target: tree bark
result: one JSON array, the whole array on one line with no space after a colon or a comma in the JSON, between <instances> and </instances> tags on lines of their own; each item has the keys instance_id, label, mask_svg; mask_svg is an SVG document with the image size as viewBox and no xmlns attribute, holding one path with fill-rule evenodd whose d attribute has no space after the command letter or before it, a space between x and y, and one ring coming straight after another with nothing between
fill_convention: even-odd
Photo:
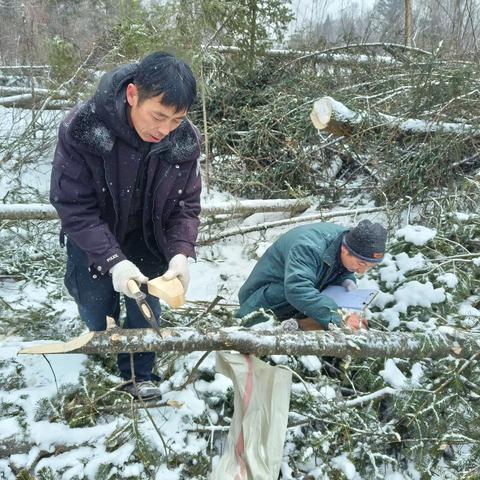
<instances>
[{"instance_id":1,"label":"tree bark","mask_svg":"<svg viewBox=\"0 0 480 480\"><path fill-rule=\"evenodd\" d=\"M44 344L22 349L19 354L56 354L75 353L96 354L145 351L186 353L200 351L234 350L243 353L259 355L281 354L298 355L316 355L340 357L350 356L356 358L439 358L451 356L467 359L480 350L480 334L457 330L449 327L442 327L436 332L387 332L368 330L361 333L352 333L341 330L285 333L279 326L276 330L263 331L241 328L223 328L212 331L202 331L187 327L161 328L158 333L151 329L138 329L126 330L115 328L105 331L90 332L65 343Z\"/></svg>"},{"instance_id":2,"label":"tree bark","mask_svg":"<svg viewBox=\"0 0 480 480\"><path fill-rule=\"evenodd\" d=\"M338 136L349 136L353 134L355 130L363 128L374 129L374 128L396 130L400 134L419 134L448 133L479 136L480 132L473 126L468 124L447 122L438 122L415 119L405 119L381 113L357 112L350 109L343 104L330 97L326 96L315 101L310 117L315 127L319 130L324 130Z\"/></svg>"},{"instance_id":3,"label":"tree bark","mask_svg":"<svg viewBox=\"0 0 480 480\"><path fill-rule=\"evenodd\" d=\"M250 200L231 202L219 202L214 204L202 206L202 215L233 214L231 215L240 214L248 215L257 212L266 212L289 211L294 213L301 212L305 210L313 205L313 200L308 198L291 200L285 199L261 200ZM58 216L54 207L48 204L0 204L0 221L5 220L57 220Z\"/></svg>"}]
</instances>

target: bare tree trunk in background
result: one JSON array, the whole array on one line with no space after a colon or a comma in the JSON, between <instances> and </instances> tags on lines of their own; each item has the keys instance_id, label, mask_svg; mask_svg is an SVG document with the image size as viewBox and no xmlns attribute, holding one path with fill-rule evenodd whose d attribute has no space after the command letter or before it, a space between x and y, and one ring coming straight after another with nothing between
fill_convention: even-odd
<instances>
[{"instance_id":1,"label":"bare tree trunk in background","mask_svg":"<svg viewBox=\"0 0 480 480\"><path fill-rule=\"evenodd\" d=\"M250 69L252 69L254 64L256 52L257 27L257 0L250 0L249 5L250 3L250 22L249 43L250 43L249 47L250 51L249 55L250 55L249 61Z\"/></svg>"},{"instance_id":2,"label":"bare tree trunk in background","mask_svg":"<svg viewBox=\"0 0 480 480\"><path fill-rule=\"evenodd\" d=\"M412 45L413 32L412 23L412 18L413 0L405 0L405 45L411 47Z\"/></svg>"}]
</instances>

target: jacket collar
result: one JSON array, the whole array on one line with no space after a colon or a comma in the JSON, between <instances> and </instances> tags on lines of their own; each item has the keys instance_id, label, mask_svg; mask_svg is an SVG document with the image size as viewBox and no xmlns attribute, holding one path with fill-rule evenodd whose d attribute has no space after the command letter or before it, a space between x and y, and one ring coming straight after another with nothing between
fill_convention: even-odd
<instances>
[{"instance_id":1,"label":"jacket collar","mask_svg":"<svg viewBox=\"0 0 480 480\"><path fill-rule=\"evenodd\" d=\"M340 259L340 250L344 235L345 235L346 231L339 234L335 239L327 248L323 256L323 261L331 267L336 266L341 266Z\"/></svg>"}]
</instances>

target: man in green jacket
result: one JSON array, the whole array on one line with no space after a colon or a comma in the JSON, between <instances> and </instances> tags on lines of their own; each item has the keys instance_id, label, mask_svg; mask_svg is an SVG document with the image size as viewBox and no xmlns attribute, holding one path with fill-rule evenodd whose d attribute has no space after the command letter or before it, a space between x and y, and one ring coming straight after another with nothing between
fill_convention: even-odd
<instances>
[{"instance_id":1,"label":"man in green jacket","mask_svg":"<svg viewBox=\"0 0 480 480\"><path fill-rule=\"evenodd\" d=\"M356 227L350 230L342 226L329 223L316 223L294 228L283 235L273 243L260 259L239 292L240 308L236 315L241 318L260 309L271 310L279 321L293 317L298 318L299 327L304 330L327 329L329 323L340 324L340 317L337 304L329 297L320 292L329 285L343 285L348 291L356 288L354 273L362 274L383 260L387 235L386 229L378 223L362 220ZM362 327L362 318L357 314L351 314L347 319L347 325L355 330ZM244 323L249 326L262 321L253 316Z\"/></svg>"}]
</instances>

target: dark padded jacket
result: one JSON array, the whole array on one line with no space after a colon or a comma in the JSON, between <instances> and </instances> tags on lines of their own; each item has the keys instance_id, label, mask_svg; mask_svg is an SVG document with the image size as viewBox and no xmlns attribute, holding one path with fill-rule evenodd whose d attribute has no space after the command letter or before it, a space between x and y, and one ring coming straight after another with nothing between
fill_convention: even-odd
<instances>
[{"instance_id":1,"label":"dark padded jacket","mask_svg":"<svg viewBox=\"0 0 480 480\"><path fill-rule=\"evenodd\" d=\"M201 183L199 163L200 149L200 136L196 128L186 119L167 137L157 144L142 141L128 122L126 98L126 86L133 81L136 64L118 68L104 75L93 98L73 109L60 125L57 145L54 157L51 179L50 201L56 209L61 220L62 231L87 254L89 266L104 275L113 265L126 258L120 247L128 231L128 218L135 189L139 165L148 155L148 169L145 183L142 222L146 244L154 251L159 252L168 260L178 252L195 258L194 248L199 224Z\"/></svg>"}]
</instances>

